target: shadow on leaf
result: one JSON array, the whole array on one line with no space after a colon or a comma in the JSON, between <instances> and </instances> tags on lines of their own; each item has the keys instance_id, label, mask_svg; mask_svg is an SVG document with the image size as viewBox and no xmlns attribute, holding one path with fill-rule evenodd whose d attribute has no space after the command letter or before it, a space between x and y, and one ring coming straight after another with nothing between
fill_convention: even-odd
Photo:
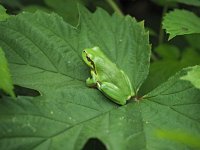
<instances>
[{"instance_id":1,"label":"shadow on leaf","mask_svg":"<svg viewBox=\"0 0 200 150\"><path fill-rule=\"evenodd\" d=\"M106 147L99 139L95 138L90 138L86 143L83 148L82 150L89 150L87 149L92 150L107 150Z\"/></svg>"},{"instance_id":2,"label":"shadow on leaf","mask_svg":"<svg viewBox=\"0 0 200 150\"><path fill-rule=\"evenodd\" d=\"M18 85L14 85L14 91L17 97L18 96L30 96L34 97L41 96L40 92L36 90L24 87Z\"/></svg>"}]
</instances>

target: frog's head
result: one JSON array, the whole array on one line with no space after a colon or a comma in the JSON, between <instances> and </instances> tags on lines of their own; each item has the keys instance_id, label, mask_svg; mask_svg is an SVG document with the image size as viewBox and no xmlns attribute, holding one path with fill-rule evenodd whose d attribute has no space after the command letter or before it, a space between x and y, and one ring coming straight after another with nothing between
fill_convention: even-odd
<instances>
[{"instance_id":1,"label":"frog's head","mask_svg":"<svg viewBox=\"0 0 200 150\"><path fill-rule=\"evenodd\" d=\"M82 57L85 63L90 67L94 69L95 68L94 64L95 65L94 63L96 58L100 57L102 52L101 51L99 47L95 47L91 48L87 48L82 51Z\"/></svg>"}]
</instances>

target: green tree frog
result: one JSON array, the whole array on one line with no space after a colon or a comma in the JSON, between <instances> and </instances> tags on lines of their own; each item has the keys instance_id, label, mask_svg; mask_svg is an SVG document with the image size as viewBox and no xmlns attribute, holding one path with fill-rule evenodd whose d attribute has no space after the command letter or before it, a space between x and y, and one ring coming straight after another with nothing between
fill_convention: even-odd
<instances>
[{"instance_id":1,"label":"green tree frog","mask_svg":"<svg viewBox=\"0 0 200 150\"><path fill-rule=\"evenodd\" d=\"M134 97L135 93L132 87L132 85L128 77L123 71L118 68L116 64L111 61L101 50L99 47L95 47L91 48L85 49L82 52L82 57L84 61L91 69L91 78L88 78L86 81L87 86L92 87L97 87L103 94L116 103L121 105L125 105L127 100L129 100L133 95Z\"/></svg>"}]
</instances>

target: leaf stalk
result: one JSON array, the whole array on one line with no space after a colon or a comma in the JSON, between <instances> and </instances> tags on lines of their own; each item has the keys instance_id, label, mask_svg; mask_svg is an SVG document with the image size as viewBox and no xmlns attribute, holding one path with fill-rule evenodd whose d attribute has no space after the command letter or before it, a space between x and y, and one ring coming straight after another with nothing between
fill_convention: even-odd
<instances>
[{"instance_id":1,"label":"leaf stalk","mask_svg":"<svg viewBox=\"0 0 200 150\"><path fill-rule=\"evenodd\" d=\"M112 0L106 0L106 1L111 7L115 12L122 16L125 15L123 13L117 4Z\"/></svg>"},{"instance_id":2,"label":"leaf stalk","mask_svg":"<svg viewBox=\"0 0 200 150\"><path fill-rule=\"evenodd\" d=\"M168 9L168 5L166 4L163 9L161 22L160 27L159 35L158 39L158 43L159 45L163 43L164 37L164 31L162 27L162 24L163 18L165 15Z\"/></svg>"}]
</instances>

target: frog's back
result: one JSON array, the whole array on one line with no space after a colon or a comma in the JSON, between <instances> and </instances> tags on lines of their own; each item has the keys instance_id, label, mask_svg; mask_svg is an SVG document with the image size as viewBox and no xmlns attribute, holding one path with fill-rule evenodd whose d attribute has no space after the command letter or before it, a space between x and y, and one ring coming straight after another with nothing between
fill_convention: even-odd
<instances>
[{"instance_id":1,"label":"frog's back","mask_svg":"<svg viewBox=\"0 0 200 150\"><path fill-rule=\"evenodd\" d=\"M97 73L99 76L99 80L102 82L108 82L116 80L117 77L120 77L120 71L116 65L117 64L112 63L110 60L100 59L96 65L96 69Z\"/></svg>"},{"instance_id":2,"label":"frog's back","mask_svg":"<svg viewBox=\"0 0 200 150\"><path fill-rule=\"evenodd\" d=\"M129 80L128 76L124 73L123 72L123 71L119 69L115 63L109 62L105 62L111 60L105 60L107 61L102 60L101 61L97 61L100 63L96 64L98 69L96 70L99 75L99 79L100 84L104 82L108 82L113 84L119 88L121 93L123 93L124 97L126 97L130 95L132 95L133 91L132 92L132 87Z\"/></svg>"}]
</instances>

